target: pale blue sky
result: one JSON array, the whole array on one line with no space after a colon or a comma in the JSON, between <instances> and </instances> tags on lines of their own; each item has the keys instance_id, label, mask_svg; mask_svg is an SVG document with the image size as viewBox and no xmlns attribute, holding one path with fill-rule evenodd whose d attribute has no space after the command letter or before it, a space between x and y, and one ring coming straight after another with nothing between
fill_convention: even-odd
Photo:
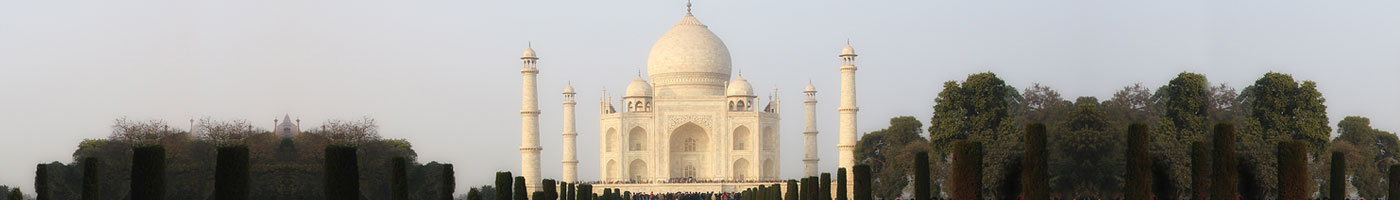
<instances>
[{"instance_id":1,"label":"pale blue sky","mask_svg":"<svg viewBox=\"0 0 1400 200\"><path fill-rule=\"evenodd\" d=\"M40 1L0 0L0 121L0 184L32 188L33 163L69 160L81 139L106 137L113 118L164 119L183 128L189 118L248 119L265 128L285 113L315 124L330 118L353 119L367 115L380 120L383 136L411 140L422 160L457 163L459 190L490 182L492 171L519 170L519 54L531 40L540 56L541 127L544 177L560 177L561 91L568 80L580 91L578 111L580 178L598 179L597 101L601 88L608 87L615 96L643 68L650 45L685 13L683 0L545 1L416 0L412 1L352 0L141 0L119 1L79 0ZM1333 124L1349 114L1370 117L1375 127L1396 132L1400 126L1400 11L1400 2L1385 0L1335 1L1213 1L1209 0L1147 1L1080 0L1062 1L873 1L781 0L775 1L697 0L694 13L728 44L735 64L765 97L775 86L784 101L782 177L791 178L801 173L801 87L811 80L820 92L821 171L834 171L839 75L837 53L848 38L859 52L860 132L882 129L890 116L911 115L928 122L933 99L944 81L959 80L972 73L992 71L1020 89L1039 82L1061 91L1068 100L1080 95L1108 98L1114 91L1137 82L1156 88L1183 71L1203 73L1214 83L1227 83L1240 89L1269 71L1293 74L1296 79L1319 81Z\"/></svg>"}]
</instances>

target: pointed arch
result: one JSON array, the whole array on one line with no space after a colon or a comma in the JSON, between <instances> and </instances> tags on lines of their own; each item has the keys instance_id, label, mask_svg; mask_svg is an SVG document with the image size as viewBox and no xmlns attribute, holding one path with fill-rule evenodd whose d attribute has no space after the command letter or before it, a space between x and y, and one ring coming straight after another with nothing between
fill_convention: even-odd
<instances>
[{"instance_id":1,"label":"pointed arch","mask_svg":"<svg viewBox=\"0 0 1400 200\"><path fill-rule=\"evenodd\" d=\"M773 161L772 159L765 159L762 163L762 174L763 172L762 177L766 179L776 179L777 177L777 169L776 165Z\"/></svg>"},{"instance_id":2,"label":"pointed arch","mask_svg":"<svg viewBox=\"0 0 1400 200\"><path fill-rule=\"evenodd\" d=\"M751 168L750 163L747 159L741 158L734 162L732 166L732 170L733 174L731 178L735 180L750 180L755 178L750 174Z\"/></svg>"},{"instance_id":3,"label":"pointed arch","mask_svg":"<svg viewBox=\"0 0 1400 200\"><path fill-rule=\"evenodd\" d=\"M647 165L643 160L637 159L632 161L629 165L628 180L637 181L642 181L647 179L646 173L647 171Z\"/></svg>"},{"instance_id":4,"label":"pointed arch","mask_svg":"<svg viewBox=\"0 0 1400 200\"><path fill-rule=\"evenodd\" d=\"M732 133L732 140L733 150L747 150L749 146L753 144L751 139L752 135L749 130L746 126L742 125L734 129Z\"/></svg>"},{"instance_id":5,"label":"pointed arch","mask_svg":"<svg viewBox=\"0 0 1400 200\"><path fill-rule=\"evenodd\" d=\"M620 169L616 160L609 160L606 167L604 176L605 174L604 180L619 180L618 174Z\"/></svg>"},{"instance_id":6,"label":"pointed arch","mask_svg":"<svg viewBox=\"0 0 1400 200\"><path fill-rule=\"evenodd\" d=\"M601 140L603 141L604 145L604 152L615 152L617 149L617 141L619 138L617 130L613 128L609 128L606 132L604 136Z\"/></svg>"},{"instance_id":7,"label":"pointed arch","mask_svg":"<svg viewBox=\"0 0 1400 200\"><path fill-rule=\"evenodd\" d=\"M647 131L639 126L629 131L628 136L628 147L629 151L642 151L646 150L647 138Z\"/></svg>"}]
</instances>

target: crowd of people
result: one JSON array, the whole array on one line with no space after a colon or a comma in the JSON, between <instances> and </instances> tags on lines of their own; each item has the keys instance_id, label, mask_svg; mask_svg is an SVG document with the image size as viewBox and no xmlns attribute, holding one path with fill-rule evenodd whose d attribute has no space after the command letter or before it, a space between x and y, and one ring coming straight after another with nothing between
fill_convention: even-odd
<instances>
[{"instance_id":1,"label":"crowd of people","mask_svg":"<svg viewBox=\"0 0 1400 200\"><path fill-rule=\"evenodd\" d=\"M783 180L739 180L717 179L708 180L689 178L671 178L673 179L659 180L628 180L606 181L579 182L585 184L641 184L664 183L780 183L785 181Z\"/></svg>"},{"instance_id":2,"label":"crowd of people","mask_svg":"<svg viewBox=\"0 0 1400 200\"><path fill-rule=\"evenodd\" d=\"M741 193L717 193L709 192L705 193L693 192L680 192L682 193L644 194L632 194L629 196L622 197L627 200L736 200L741 199Z\"/></svg>"}]
</instances>

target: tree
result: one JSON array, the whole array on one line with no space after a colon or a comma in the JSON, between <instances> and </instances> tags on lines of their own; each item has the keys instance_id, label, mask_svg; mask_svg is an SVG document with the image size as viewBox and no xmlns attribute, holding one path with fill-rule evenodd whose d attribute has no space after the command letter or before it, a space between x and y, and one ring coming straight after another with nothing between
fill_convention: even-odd
<instances>
[{"instance_id":1,"label":"tree","mask_svg":"<svg viewBox=\"0 0 1400 200\"><path fill-rule=\"evenodd\" d=\"M438 196L440 200L451 200L454 193L456 187L455 176L455 170L453 164L443 164L441 173L442 175L440 179L441 183Z\"/></svg>"},{"instance_id":2,"label":"tree","mask_svg":"<svg viewBox=\"0 0 1400 200\"><path fill-rule=\"evenodd\" d=\"M216 166L214 189L215 198L219 200L240 199L250 199L249 174L249 150L247 146L234 146L220 147L217 151L218 156Z\"/></svg>"},{"instance_id":3,"label":"tree","mask_svg":"<svg viewBox=\"0 0 1400 200\"><path fill-rule=\"evenodd\" d=\"M817 200L832 200L831 193L831 173L821 173L819 183L818 196Z\"/></svg>"},{"instance_id":4,"label":"tree","mask_svg":"<svg viewBox=\"0 0 1400 200\"><path fill-rule=\"evenodd\" d=\"M11 200L24 200L24 196L20 188L17 187L10 190L9 193L8 199Z\"/></svg>"},{"instance_id":5,"label":"tree","mask_svg":"<svg viewBox=\"0 0 1400 200\"><path fill-rule=\"evenodd\" d=\"M1307 199L1309 194L1307 186L1309 183L1309 179L1307 166L1308 144L1302 141L1289 141L1278 144L1278 170L1280 199L1291 200L1300 200Z\"/></svg>"},{"instance_id":6,"label":"tree","mask_svg":"<svg viewBox=\"0 0 1400 200\"><path fill-rule=\"evenodd\" d=\"M867 165L862 164L858 164L853 166L854 178L854 185L853 189L854 195L854 200L873 200L871 190L872 183L870 167Z\"/></svg>"},{"instance_id":7,"label":"tree","mask_svg":"<svg viewBox=\"0 0 1400 200\"><path fill-rule=\"evenodd\" d=\"M1339 136L1332 143L1349 143L1356 148L1342 149L1345 153L1357 155L1350 158L1348 169L1352 174L1352 182L1369 183L1379 183L1391 181L1387 179L1383 179L1388 166L1383 163L1389 163L1400 160L1400 155L1396 154L1400 151L1395 134L1372 128L1368 118L1357 116L1346 116L1338 125ZM1383 196L1385 192L1383 184L1354 184L1355 189L1360 197L1368 199L1376 199Z\"/></svg>"},{"instance_id":8,"label":"tree","mask_svg":"<svg viewBox=\"0 0 1400 200\"><path fill-rule=\"evenodd\" d=\"M1400 181L1388 181L1388 198L1393 198L1400 197ZM1400 180L1400 163L1395 165L1391 165L1389 169L1388 180Z\"/></svg>"},{"instance_id":9,"label":"tree","mask_svg":"<svg viewBox=\"0 0 1400 200\"><path fill-rule=\"evenodd\" d=\"M915 192L915 200L931 200L931 195L930 190L932 187L930 184L930 171L928 161L928 151L921 151L916 153L914 164L915 169L914 174L915 186L914 190Z\"/></svg>"},{"instance_id":10,"label":"tree","mask_svg":"<svg viewBox=\"0 0 1400 200\"><path fill-rule=\"evenodd\" d=\"M1168 168L1168 177L1156 177L1165 179L1177 188L1189 187L1189 172L1187 166L1189 159L1187 145L1195 141L1203 141L1206 130L1210 123L1211 96L1209 83L1204 75L1183 72L1156 91L1154 98L1156 106L1160 113L1152 140L1153 157L1163 162L1153 164L1164 165Z\"/></svg>"},{"instance_id":11,"label":"tree","mask_svg":"<svg viewBox=\"0 0 1400 200\"><path fill-rule=\"evenodd\" d=\"M85 157L82 162L83 167L82 200L95 200L99 199L101 186L100 179L100 159L93 157Z\"/></svg>"},{"instance_id":12,"label":"tree","mask_svg":"<svg viewBox=\"0 0 1400 200\"><path fill-rule=\"evenodd\" d=\"M405 200L409 199L408 188L407 171L406 166L407 164L405 159L401 157L396 157L392 159L390 166L391 171L390 188L390 199L395 200Z\"/></svg>"},{"instance_id":13,"label":"tree","mask_svg":"<svg viewBox=\"0 0 1400 200\"><path fill-rule=\"evenodd\" d=\"M131 182L130 186L131 190L130 194L132 199L151 199L158 200L165 199L166 182L165 173L165 148L160 145L139 146L133 149L131 173L130 178Z\"/></svg>"},{"instance_id":14,"label":"tree","mask_svg":"<svg viewBox=\"0 0 1400 200\"><path fill-rule=\"evenodd\" d=\"M969 141L960 141L954 143L953 162L953 171L954 176L951 178L952 194L952 199L981 199L982 181L982 155L983 148L981 142Z\"/></svg>"},{"instance_id":15,"label":"tree","mask_svg":"<svg viewBox=\"0 0 1400 200\"><path fill-rule=\"evenodd\" d=\"M800 188L797 181L795 180L789 179L787 182L787 187L788 189L786 194L784 200L800 200Z\"/></svg>"},{"instance_id":16,"label":"tree","mask_svg":"<svg viewBox=\"0 0 1400 200\"><path fill-rule=\"evenodd\" d=\"M555 189L555 183L556 181L552 179L543 179L541 185L542 183L541 189L544 193L546 196L542 198L545 200L557 200L558 193Z\"/></svg>"},{"instance_id":17,"label":"tree","mask_svg":"<svg viewBox=\"0 0 1400 200\"><path fill-rule=\"evenodd\" d=\"M1332 160L1330 177L1332 178L1328 181L1329 188L1328 197L1331 199L1344 199L1346 195L1347 176L1346 171L1346 156L1341 152L1333 152L1331 159Z\"/></svg>"},{"instance_id":18,"label":"tree","mask_svg":"<svg viewBox=\"0 0 1400 200\"><path fill-rule=\"evenodd\" d=\"M514 200L526 200L530 199L527 197L528 191L525 184L526 179L522 176L516 176L513 182L514 182L513 194Z\"/></svg>"},{"instance_id":19,"label":"tree","mask_svg":"<svg viewBox=\"0 0 1400 200\"><path fill-rule=\"evenodd\" d=\"M471 188L466 195L468 195L467 196L466 200L483 200L483 199L480 195L479 190L476 188Z\"/></svg>"},{"instance_id":20,"label":"tree","mask_svg":"<svg viewBox=\"0 0 1400 200\"><path fill-rule=\"evenodd\" d=\"M912 116L902 116L890 118L890 126L885 129L874 131L864 135L858 143L855 151L856 159L860 162L871 166L873 171L876 185L872 186L875 197L890 199L899 197L907 186L912 175L915 154L920 151L926 151L929 147L926 141L921 137L922 123Z\"/></svg>"},{"instance_id":21,"label":"tree","mask_svg":"<svg viewBox=\"0 0 1400 200\"><path fill-rule=\"evenodd\" d=\"M515 193L512 191L513 185L513 177L510 172L506 171L507 172L497 172L496 176L495 187L495 200L511 200L515 199L511 196Z\"/></svg>"},{"instance_id":22,"label":"tree","mask_svg":"<svg viewBox=\"0 0 1400 200\"><path fill-rule=\"evenodd\" d=\"M1199 141L1191 143L1192 171L1192 199L1210 199L1210 178L1209 151L1204 142Z\"/></svg>"},{"instance_id":23,"label":"tree","mask_svg":"<svg viewBox=\"0 0 1400 200\"><path fill-rule=\"evenodd\" d=\"M1151 184L1153 179L1151 169L1153 164L1149 155L1148 147L1150 143L1150 137L1148 129L1145 124L1135 123L1128 127L1128 169L1126 177L1128 178L1125 184L1125 198L1131 200L1142 200L1151 199Z\"/></svg>"},{"instance_id":24,"label":"tree","mask_svg":"<svg viewBox=\"0 0 1400 200\"><path fill-rule=\"evenodd\" d=\"M325 197L328 199L359 199L361 194L360 190L357 152L357 148L352 146L336 145L330 145L325 148L324 176L325 184Z\"/></svg>"},{"instance_id":25,"label":"tree","mask_svg":"<svg viewBox=\"0 0 1400 200\"><path fill-rule=\"evenodd\" d=\"M1237 192L1236 188L1238 179L1237 170L1238 166L1235 157L1235 136L1233 124L1229 123L1220 123L1215 126L1214 131L1214 148L1213 165L1214 179L1211 184L1212 186L1212 199L1233 199L1237 197Z\"/></svg>"},{"instance_id":26,"label":"tree","mask_svg":"<svg viewBox=\"0 0 1400 200\"><path fill-rule=\"evenodd\" d=\"M943 90L935 100L934 115L930 122L930 145L935 155L946 156L951 142L962 140L981 141L987 148L985 154L987 173L983 178L986 184L984 189L990 190L1000 187L1004 184L1016 184L999 182L1007 173L1002 172L1005 166L1022 153L1016 118L1022 99L1017 89L1007 84L993 73L988 72L969 75L962 83L946 82ZM934 159L941 162L947 159Z\"/></svg>"},{"instance_id":27,"label":"tree","mask_svg":"<svg viewBox=\"0 0 1400 200\"><path fill-rule=\"evenodd\" d=\"M1048 183L1048 166L1046 148L1046 128L1044 124L1038 123L1027 124L1025 139L1026 148L1024 166L1023 193L1026 200L1049 200Z\"/></svg>"},{"instance_id":28,"label":"tree","mask_svg":"<svg viewBox=\"0 0 1400 200\"><path fill-rule=\"evenodd\" d=\"M837 179L836 200L847 200L847 177L846 168L838 168L837 173ZM789 185L789 189L793 185Z\"/></svg>"}]
</instances>

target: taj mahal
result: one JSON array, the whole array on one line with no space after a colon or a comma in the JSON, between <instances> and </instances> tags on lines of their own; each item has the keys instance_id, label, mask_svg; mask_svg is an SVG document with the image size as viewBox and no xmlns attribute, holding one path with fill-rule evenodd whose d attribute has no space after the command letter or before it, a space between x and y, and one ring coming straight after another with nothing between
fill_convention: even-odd
<instances>
[{"instance_id":1,"label":"taj mahal","mask_svg":"<svg viewBox=\"0 0 1400 200\"><path fill-rule=\"evenodd\" d=\"M599 103L599 160L583 163L599 165L601 180L594 181L595 188L615 188L635 192L734 192L764 184L772 184L780 178L781 102L774 94L761 99L742 74L733 75L730 53L724 42L691 12L691 5L688 1L685 15L654 43L647 58L646 74L630 81L620 99L614 99L605 91ZM540 144L537 75L541 71L537 66L540 57L533 48L527 48L522 55L522 84L521 173L531 191L538 191L540 183ZM838 143L839 167L848 169L854 165L853 152L856 140L855 52L848 42L839 55L840 65L832 71L842 73L841 102L837 110L840 119ZM575 122L575 90L567 85L563 93L564 103L562 176L559 181L574 183L579 182ZM816 88L809 83L803 91L805 95L803 176L818 176L816 114Z\"/></svg>"}]
</instances>

